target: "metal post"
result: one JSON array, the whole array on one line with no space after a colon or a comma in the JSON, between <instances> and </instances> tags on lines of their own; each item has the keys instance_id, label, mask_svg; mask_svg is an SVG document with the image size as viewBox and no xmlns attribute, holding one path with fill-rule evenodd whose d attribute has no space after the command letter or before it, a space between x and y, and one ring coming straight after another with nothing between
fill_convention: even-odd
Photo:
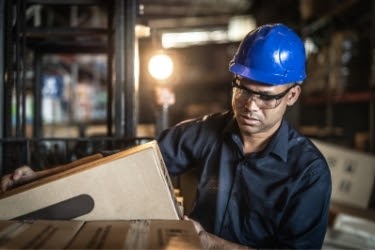
<instances>
[{"instance_id":1,"label":"metal post","mask_svg":"<svg viewBox=\"0 0 375 250\"><path fill-rule=\"evenodd\" d=\"M21 118L22 114L22 110L21 106L22 102L21 77L22 66L21 61L21 31L22 33L21 24L22 18L19 17L19 15L22 16L21 11L21 0L17 0L19 1L16 1L16 13L15 34L16 32L15 39L15 51L16 55L15 66L15 94L16 106L16 110L15 129L16 137L20 137L21 135L21 125L22 120Z\"/></svg>"},{"instance_id":2,"label":"metal post","mask_svg":"<svg viewBox=\"0 0 375 250\"><path fill-rule=\"evenodd\" d=\"M156 86L155 92L156 94L156 104L157 108L156 113L157 111L156 118L156 127L155 136L159 136L161 132L169 127L169 109L171 105L175 104L175 95L171 87L161 86Z\"/></svg>"},{"instance_id":3,"label":"metal post","mask_svg":"<svg viewBox=\"0 0 375 250\"><path fill-rule=\"evenodd\" d=\"M155 135L156 137L160 135L161 132L169 127L169 105L162 105L157 108L157 112L156 127Z\"/></svg>"},{"instance_id":4,"label":"metal post","mask_svg":"<svg viewBox=\"0 0 375 250\"><path fill-rule=\"evenodd\" d=\"M40 52L35 52L34 55L34 79L33 94L34 98L33 125L33 137L38 139L42 137L43 133L42 126L42 94L41 90L42 82L42 56Z\"/></svg>"},{"instance_id":5,"label":"metal post","mask_svg":"<svg viewBox=\"0 0 375 250\"><path fill-rule=\"evenodd\" d=\"M372 65L371 80L369 88L374 87L375 87L375 30L374 32L375 26L375 2L371 1L372 4L371 9L372 14L371 17L370 34L371 44L372 57L371 59ZM370 102L369 113L369 148L370 152L375 153L375 104L375 100L371 98Z\"/></svg>"},{"instance_id":6,"label":"metal post","mask_svg":"<svg viewBox=\"0 0 375 250\"><path fill-rule=\"evenodd\" d=\"M125 1L121 0L115 0L115 38L114 45L115 51L114 55L115 67L114 97L114 104L115 136L118 137L122 137L124 134L124 122L125 118L124 101L124 94L123 86L125 86L125 72L124 68L125 46L125 27L124 23L125 15Z\"/></svg>"},{"instance_id":7,"label":"metal post","mask_svg":"<svg viewBox=\"0 0 375 250\"><path fill-rule=\"evenodd\" d=\"M26 137L26 128L27 124L26 117L26 84L25 80L27 66L26 68L26 55L25 57L26 49L26 34L25 36L26 26L25 14L26 12L26 4L24 0L22 0L20 8L21 14L20 20L21 24L20 23L22 37L20 45L20 57L21 63L20 61L21 66L20 71L21 69L20 76L20 87L21 95L20 99L21 103L21 120L20 133L21 137Z\"/></svg>"},{"instance_id":8,"label":"metal post","mask_svg":"<svg viewBox=\"0 0 375 250\"><path fill-rule=\"evenodd\" d=\"M136 2L135 0L127 1L117 0L115 3L115 56L115 69L116 77L114 89L115 109L115 135L118 137L134 138L136 133L137 113L135 86L134 68L135 40Z\"/></svg>"},{"instance_id":9,"label":"metal post","mask_svg":"<svg viewBox=\"0 0 375 250\"><path fill-rule=\"evenodd\" d=\"M138 122L137 107L137 100L138 98L135 86L135 35L136 15L137 11L136 4L136 0L127 0L125 7L125 71L125 138L132 138L136 137L136 127Z\"/></svg>"},{"instance_id":10,"label":"metal post","mask_svg":"<svg viewBox=\"0 0 375 250\"><path fill-rule=\"evenodd\" d=\"M4 53L5 23L5 1L0 1L0 126L1 124L0 133L0 139L3 139L4 135L3 130L4 118L3 120L4 114L4 78ZM0 177L3 173L3 145L1 142L0 147Z\"/></svg>"},{"instance_id":11,"label":"metal post","mask_svg":"<svg viewBox=\"0 0 375 250\"><path fill-rule=\"evenodd\" d=\"M6 17L4 23L6 24L5 29L5 33L4 37L6 38L4 46L4 58L5 64L4 73L4 90L2 104L3 102L4 107L2 111L4 112L3 119L3 134L4 138L12 136L13 132L12 125L12 95L14 84L14 65L13 63L15 55L14 54L14 41L13 34L14 36L13 27L13 22L14 18L13 5L14 5L13 1L5 1L5 10L4 14Z\"/></svg>"},{"instance_id":12,"label":"metal post","mask_svg":"<svg viewBox=\"0 0 375 250\"><path fill-rule=\"evenodd\" d=\"M114 43L113 45L114 38L113 40L114 35L112 31L113 31L113 27L114 19L113 21L114 11L114 7L116 7L112 4L108 3L107 6L107 19L108 23L107 38L108 39L107 44L107 136L110 136L109 137L113 135L112 127L113 123L113 105L112 107L113 101L113 85L112 87L113 81L113 60L114 56L113 53L113 49Z\"/></svg>"}]
</instances>

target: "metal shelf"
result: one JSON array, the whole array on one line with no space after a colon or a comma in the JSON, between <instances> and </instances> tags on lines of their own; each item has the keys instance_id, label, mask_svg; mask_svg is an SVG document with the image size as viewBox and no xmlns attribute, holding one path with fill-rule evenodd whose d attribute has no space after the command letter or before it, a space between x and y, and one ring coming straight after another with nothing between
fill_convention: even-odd
<instances>
[{"instance_id":1,"label":"metal shelf","mask_svg":"<svg viewBox=\"0 0 375 250\"><path fill-rule=\"evenodd\" d=\"M105 0L26 0L27 5L28 4L32 4L51 5L93 5L108 4L108 0L107 1Z\"/></svg>"},{"instance_id":2,"label":"metal shelf","mask_svg":"<svg viewBox=\"0 0 375 250\"><path fill-rule=\"evenodd\" d=\"M99 36L108 35L109 32L113 34L113 30L109 30L105 28L87 28L65 27L55 27L51 28L45 27L28 27L26 28L26 32L25 34L27 38L46 38L51 39L51 37L58 39L62 36L68 37L70 36L74 37L79 36Z\"/></svg>"},{"instance_id":3,"label":"metal shelf","mask_svg":"<svg viewBox=\"0 0 375 250\"><path fill-rule=\"evenodd\" d=\"M341 94L335 95L328 95L310 96L306 96L302 98L302 102L305 104L318 104L337 103L335 104L342 103L360 103L374 101L375 99L375 91L373 90L368 90L370 91L350 92L345 92Z\"/></svg>"}]
</instances>

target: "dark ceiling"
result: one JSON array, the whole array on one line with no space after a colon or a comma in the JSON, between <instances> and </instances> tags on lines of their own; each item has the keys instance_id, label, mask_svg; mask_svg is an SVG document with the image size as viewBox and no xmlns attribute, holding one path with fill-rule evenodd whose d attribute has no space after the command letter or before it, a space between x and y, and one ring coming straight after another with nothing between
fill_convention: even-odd
<instances>
[{"instance_id":1,"label":"dark ceiling","mask_svg":"<svg viewBox=\"0 0 375 250\"><path fill-rule=\"evenodd\" d=\"M371 0L345 0L341 1L331 0L258 0L141 0L135 1L137 16L137 23L145 25L155 30L193 28L201 28L227 25L231 17L239 15L252 15L255 19L257 25L274 22L282 22L297 30L299 30L307 35L330 24L335 24L333 28L348 27L363 28L368 27L374 11L370 10L374 8ZM105 0L29 0L26 2L38 4L46 3L44 9L47 23L52 17L57 25L65 26L71 22L71 17L67 14L71 12L69 5L79 2L94 5L98 3L104 6L111 6L111 1ZM83 21L98 18L90 9L80 8ZM61 8L61 4L65 5L65 9ZM100 10L106 12L105 7Z\"/></svg>"},{"instance_id":2,"label":"dark ceiling","mask_svg":"<svg viewBox=\"0 0 375 250\"><path fill-rule=\"evenodd\" d=\"M219 25L222 25L228 22L228 18L235 15L252 15L256 20L258 25L273 22L283 22L290 26L303 32L307 35L330 24L334 24L333 28L337 28L354 27L360 29L369 27L370 20L374 15L374 5L371 0L345 0L341 1L331 0L269 0L265 1L259 0L139 0L139 21L144 23L155 29L172 28L191 26L199 27Z\"/></svg>"},{"instance_id":3,"label":"dark ceiling","mask_svg":"<svg viewBox=\"0 0 375 250\"><path fill-rule=\"evenodd\" d=\"M227 24L230 17L237 15L252 15L257 19L257 23L262 24L268 22L284 22L293 25L297 24L300 20L299 9L299 0L270 0L266 1L256 0L139 0L139 20L145 23L151 27L159 29L183 27L203 27Z\"/></svg>"}]
</instances>

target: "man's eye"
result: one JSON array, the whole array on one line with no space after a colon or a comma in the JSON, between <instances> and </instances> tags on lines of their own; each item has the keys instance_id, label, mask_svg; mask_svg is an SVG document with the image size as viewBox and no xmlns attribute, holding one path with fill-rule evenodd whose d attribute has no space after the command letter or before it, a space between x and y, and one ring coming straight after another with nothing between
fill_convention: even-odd
<instances>
[{"instance_id":1,"label":"man's eye","mask_svg":"<svg viewBox=\"0 0 375 250\"><path fill-rule=\"evenodd\" d=\"M249 96L252 94L250 92L244 89L241 89L240 93L243 95Z\"/></svg>"},{"instance_id":2,"label":"man's eye","mask_svg":"<svg viewBox=\"0 0 375 250\"><path fill-rule=\"evenodd\" d=\"M271 95L260 95L259 98L265 101L269 101L275 99L275 97Z\"/></svg>"}]
</instances>

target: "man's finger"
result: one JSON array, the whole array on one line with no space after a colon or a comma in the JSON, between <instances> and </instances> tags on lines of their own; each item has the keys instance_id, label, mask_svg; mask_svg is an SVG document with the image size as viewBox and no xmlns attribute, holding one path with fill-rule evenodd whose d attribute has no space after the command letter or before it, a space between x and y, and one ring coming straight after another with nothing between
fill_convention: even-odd
<instances>
[{"instance_id":1,"label":"man's finger","mask_svg":"<svg viewBox=\"0 0 375 250\"><path fill-rule=\"evenodd\" d=\"M13 186L13 182L10 178L12 177L8 176L6 177L8 178L3 178L1 182L1 191L4 192L10 188L11 186L12 184Z\"/></svg>"},{"instance_id":2,"label":"man's finger","mask_svg":"<svg viewBox=\"0 0 375 250\"><path fill-rule=\"evenodd\" d=\"M188 220L192 222L197 233L200 234L203 230L204 232L204 229L199 222L196 221L192 219L185 215L184 215L183 219L186 220Z\"/></svg>"},{"instance_id":3,"label":"man's finger","mask_svg":"<svg viewBox=\"0 0 375 250\"><path fill-rule=\"evenodd\" d=\"M28 170L26 166L22 166L24 167L17 168L14 172L12 176L12 180L14 181L18 181L19 180L26 175Z\"/></svg>"}]
</instances>

